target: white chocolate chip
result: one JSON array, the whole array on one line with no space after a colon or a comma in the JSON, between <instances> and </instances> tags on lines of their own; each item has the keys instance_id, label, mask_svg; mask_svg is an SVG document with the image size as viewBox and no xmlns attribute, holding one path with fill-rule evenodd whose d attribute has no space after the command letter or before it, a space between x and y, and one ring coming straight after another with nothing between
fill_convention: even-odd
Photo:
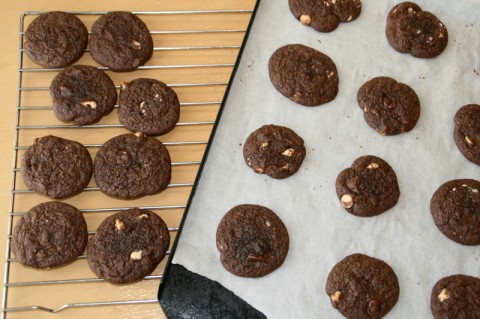
<instances>
[{"instance_id":1,"label":"white chocolate chip","mask_svg":"<svg viewBox=\"0 0 480 319\"><path fill-rule=\"evenodd\" d=\"M365 113L368 113L369 110L368 107L364 107L363 109Z\"/></svg>"},{"instance_id":2,"label":"white chocolate chip","mask_svg":"<svg viewBox=\"0 0 480 319\"><path fill-rule=\"evenodd\" d=\"M443 38L444 37L443 33L439 33L439 38Z\"/></svg>"},{"instance_id":3,"label":"white chocolate chip","mask_svg":"<svg viewBox=\"0 0 480 319\"><path fill-rule=\"evenodd\" d=\"M336 74L332 71L328 72L327 70L327 78L330 78L334 76Z\"/></svg>"},{"instance_id":4,"label":"white chocolate chip","mask_svg":"<svg viewBox=\"0 0 480 319\"><path fill-rule=\"evenodd\" d=\"M291 157L291 155L292 157L294 153L294 149L293 148L289 148L289 149L284 150L281 154L285 156Z\"/></svg>"},{"instance_id":5,"label":"white chocolate chip","mask_svg":"<svg viewBox=\"0 0 480 319\"><path fill-rule=\"evenodd\" d=\"M255 172L261 174L265 173L264 172L264 168L260 167L258 167L254 169Z\"/></svg>"},{"instance_id":6,"label":"white chocolate chip","mask_svg":"<svg viewBox=\"0 0 480 319\"><path fill-rule=\"evenodd\" d=\"M341 293L340 291L336 291L333 295L330 296L332 303L335 307L337 307L340 299Z\"/></svg>"},{"instance_id":7,"label":"white chocolate chip","mask_svg":"<svg viewBox=\"0 0 480 319\"><path fill-rule=\"evenodd\" d=\"M300 21L302 24L307 26L311 24L311 17L308 15L301 15L300 17Z\"/></svg>"},{"instance_id":8,"label":"white chocolate chip","mask_svg":"<svg viewBox=\"0 0 480 319\"><path fill-rule=\"evenodd\" d=\"M288 170L289 168L289 164L288 163L286 164L282 167L282 170Z\"/></svg>"},{"instance_id":9,"label":"white chocolate chip","mask_svg":"<svg viewBox=\"0 0 480 319\"><path fill-rule=\"evenodd\" d=\"M344 208L351 208L353 205L353 200L352 196L348 194L344 194L341 198L341 203Z\"/></svg>"},{"instance_id":10,"label":"white chocolate chip","mask_svg":"<svg viewBox=\"0 0 480 319\"><path fill-rule=\"evenodd\" d=\"M142 257L142 251L140 250L136 251L133 251L130 256L131 259L134 260L140 260Z\"/></svg>"},{"instance_id":11,"label":"white chocolate chip","mask_svg":"<svg viewBox=\"0 0 480 319\"><path fill-rule=\"evenodd\" d=\"M150 217L146 214L142 214L136 217L139 219L149 218Z\"/></svg>"},{"instance_id":12,"label":"white chocolate chip","mask_svg":"<svg viewBox=\"0 0 480 319\"><path fill-rule=\"evenodd\" d=\"M131 43L134 48L138 50L141 49L141 45L138 41L134 40L133 39Z\"/></svg>"},{"instance_id":13,"label":"white chocolate chip","mask_svg":"<svg viewBox=\"0 0 480 319\"><path fill-rule=\"evenodd\" d=\"M79 103L81 104L81 105L89 107L92 109L96 109L97 105L98 104L94 101L84 101Z\"/></svg>"},{"instance_id":14,"label":"white chocolate chip","mask_svg":"<svg viewBox=\"0 0 480 319\"><path fill-rule=\"evenodd\" d=\"M125 225L120 219L116 219L115 222L115 228L120 231L125 230Z\"/></svg>"},{"instance_id":15,"label":"white chocolate chip","mask_svg":"<svg viewBox=\"0 0 480 319\"><path fill-rule=\"evenodd\" d=\"M474 144L472 140L467 136L465 136L465 140L468 144L469 146L473 146Z\"/></svg>"},{"instance_id":16,"label":"white chocolate chip","mask_svg":"<svg viewBox=\"0 0 480 319\"><path fill-rule=\"evenodd\" d=\"M264 148L268 146L269 144L269 142L264 142L261 144L261 148Z\"/></svg>"},{"instance_id":17,"label":"white chocolate chip","mask_svg":"<svg viewBox=\"0 0 480 319\"><path fill-rule=\"evenodd\" d=\"M440 302L442 302L449 299L450 297L450 292L445 288L444 288L437 297Z\"/></svg>"},{"instance_id":18,"label":"white chocolate chip","mask_svg":"<svg viewBox=\"0 0 480 319\"><path fill-rule=\"evenodd\" d=\"M347 19L347 22L350 22L352 19L353 18L351 14Z\"/></svg>"},{"instance_id":19,"label":"white chocolate chip","mask_svg":"<svg viewBox=\"0 0 480 319\"><path fill-rule=\"evenodd\" d=\"M155 99L159 98L159 96L160 96L157 92L154 96Z\"/></svg>"},{"instance_id":20,"label":"white chocolate chip","mask_svg":"<svg viewBox=\"0 0 480 319\"><path fill-rule=\"evenodd\" d=\"M331 0L331 3L334 4L336 3L336 0Z\"/></svg>"},{"instance_id":21,"label":"white chocolate chip","mask_svg":"<svg viewBox=\"0 0 480 319\"><path fill-rule=\"evenodd\" d=\"M271 226L271 222L270 221L266 221L266 224L269 228Z\"/></svg>"},{"instance_id":22,"label":"white chocolate chip","mask_svg":"<svg viewBox=\"0 0 480 319\"><path fill-rule=\"evenodd\" d=\"M377 163L373 162L366 167L369 169L377 169L379 166Z\"/></svg>"},{"instance_id":23,"label":"white chocolate chip","mask_svg":"<svg viewBox=\"0 0 480 319\"><path fill-rule=\"evenodd\" d=\"M145 136L143 132L137 132L134 134L135 136L140 138Z\"/></svg>"},{"instance_id":24,"label":"white chocolate chip","mask_svg":"<svg viewBox=\"0 0 480 319\"><path fill-rule=\"evenodd\" d=\"M143 100L140 104L140 108L143 108L145 106L146 102L144 101Z\"/></svg>"},{"instance_id":25,"label":"white chocolate chip","mask_svg":"<svg viewBox=\"0 0 480 319\"><path fill-rule=\"evenodd\" d=\"M421 34L423 32L420 30L418 30L417 29L416 34Z\"/></svg>"}]
</instances>

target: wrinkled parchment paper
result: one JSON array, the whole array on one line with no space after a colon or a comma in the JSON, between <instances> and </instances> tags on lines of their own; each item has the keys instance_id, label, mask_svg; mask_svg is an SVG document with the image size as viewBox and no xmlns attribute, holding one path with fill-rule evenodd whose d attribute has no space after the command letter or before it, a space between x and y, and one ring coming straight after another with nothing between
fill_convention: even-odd
<instances>
[{"instance_id":1,"label":"wrinkled parchment paper","mask_svg":"<svg viewBox=\"0 0 480 319\"><path fill-rule=\"evenodd\" d=\"M445 51L435 59L420 59L396 52L388 43L385 36L386 14L398 1L363 0L362 13L356 21L342 24L334 32L323 34L301 25L291 14L286 0L263 0L261 4L214 140L173 261L221 283L271 318L344 318L331 305L325 290L327 276L333 265L351 253L363 253L386 261L397 274L401 290L398 302L387 318L430 318L430 292L435 282L444 276L461 273L480 277L480 246L473 247L463 246L448 239L436 227L430 214L429 203L433 192L446 181L458 178L480 179L480 167L467 161L455 146L453 136L453 118L457 108L470 103L480 103L480 0L452 0L416 1L423 9L434 13L447 27L450 40ZM216 228L223 215L232 207L245 202L267 206L278 214L285 223L290 235L290 251L283 266L264 278L252 279L236 277L225 270L221 265L215 243ZM309 108L295 104L276 91L270 82L268 74L268 58L277 48L290 43L306 44L330 56L337 66L340 82L338 95L335 100L322 106ZM361 218L348 214L338 202L335 191L335 181L339 172L350 165L357 157L368 154L380 156L396 170L401 192L398 204L382 215L370 218ZM366 81L377 76L389 76L409 85L416 91L421 103L421 116L415 128L408 133L389 137L381 136L368 126L356 101L357 90ZM264 124L275 124L290 127L305 139L307 156L300 170L293 176L284 180L275 180L255 173L245 164L242 154L243 143L250 133Z\"/></svg>"}]
</instances>

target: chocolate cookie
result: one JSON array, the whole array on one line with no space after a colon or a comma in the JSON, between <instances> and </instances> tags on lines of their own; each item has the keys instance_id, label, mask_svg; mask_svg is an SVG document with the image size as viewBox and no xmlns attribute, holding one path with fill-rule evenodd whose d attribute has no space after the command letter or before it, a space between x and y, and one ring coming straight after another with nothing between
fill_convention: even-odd
<instances>
[{"instance_id":1,"label":"chocolate cookie","mask_svg":"<svg viewBox=\"0 0 480 319\"><path fill-rule=\"evenodd\" d=\"M463 155L470 161L480 166L480 105L474 104L470 104L461 107L456 113L454 120L455 124L454 135L455 143Z\"/></svg>"},{"instance_id":2,"label":"chocolate cookie","mask_svg":"<svg viewBox=\"0 0 480 319\"><path fill-rule=\"evenodd\" d=\"M419 118L420 114L420 102L414 90L407 85L399 82L389 77L375 77L361 86L357 94L357 100L360 107L364 112L364 117L368 125L374 129L382 135L395 135L412 130Z\"/></svg>"},{"instance_id":3,"label":"chocolate cookie","mask_svg":"<svg viewBox=\"0 0 480 319\"><path fill-rule=\"evenodd\" d=\"M289 0L290 9L293 14L303 25L310 26L320 32L330 32L336 29L341 22L349 22L355 20L361 13L362 4L360 0L330 0L322 1L300 0Z\"/></svg>"},{"instance_id":4,"label":"chocolate cookie","mask_svg":"<svg viewBox=\"0 0 480 319\"><path fill-rule=\"evenodd\" d=\"M410 2L402 2L392 8L387 17L386 32L387 40L394 49L402 53L408 53L415 57L422 58L432 58L437 56L443 52L447 45L448 41L448 33L445 26L436 16L429 12L422 10L417 4Z\"/></svg>"},{"instance_id":5,"label":"chocolate cookie","mask_svg":"<svg viewBox=\"0 0 480 319\"><path fill-rule=\"evenodd\" d=\"M148 137L142 133L124 134L113 138L104 143L97 152L94 162L94 175L96 183L100 190L106 194L117 198L126 199L132 199L148 195L159 193L167 187L171 178L171 162L169 153L165 146L158 140L152 137Z\"/></svg>"},{"instance_id":6,"label":"chocolate cookie","mask_svg":"<svg viewBox=\"0 0 480 319\"><path fill-rule=\"evenodd\" d=\"M54 78L50 86L50 94L52 98L54 114L61 120L67 122L73 122L74 125L83 125L98 122L104 116L108 114L113 110L117 97L115 86L113 82L106 73L92 66L80 65L67 67Z\"/></svg>"},{"instance_id":7,"label":"chocolate cookie","mask_svg":"<svg viewBox=\"0 0 480 319\"><path fill-rule=\"evenodd\" d=\"M458 274L442 278L433 287L431 295L431 309L434 319L457 319L461 318L478 319L480 318L480 278Z\"/></svg>"},{"instance_id":8,"label":"chocolate cookie","mask_svg":"<svg viewBox=\"0 0 480 319\"><path fill-rule=\"evenodd\" d=\"M132 81L129 83L123 82L119 97L119 109L118 114L120 122L129 130L135 132L143 132L146 134L156 136L168 133L174 128L179 119L180 111L180 104L176 93L163 82L153 79L140 78Z\"/></svg>"},{"instance_id":9,"label":"chocolate cookie","mask_svg":"<svg viewBox=\"0 0 480 319\"><path fill-rule=\"evenodd\" d=\"M400 193L396 174L390 165L382 159L371 155L367 155L356 159L353 163L351 167L344 170L338 175L336 182L336 192L342 206L351 214L362 217L368 217L378 215L393 207L397 203Z\"/></svg>"},{"instance_id":10,"label":"chocolate cookie","mask_svg":"<svg viewBox=\"0 0 480 319\"><path fill-rule=\"evenodd\" d=\"M337 309L346 317L350 319L378 319L384 317L395 305L399 297L399 285L397 277L394 271L388 264L381 260L361 254L354 254L346 257L334 266L328 276L326 284L326 292L329 296L333 307Z\"/></svg>"},{"instance_id":11,"label":"chocolate cookie","mask_svg":"<svg viewBox=\"0 0 480 319\"><path fill-rule=\"evenodd\" d=\"M42 14L33 20L25 32L25 36L24 51L29 58L39 65L49 68L60 68L71 64L78 60L83 54L87 46L88 40L88 32L86 27L81 20L74 15L64 12L55 11Z\"/></svg>"},{"instance_id":12,"label":"chocolate cookie","mask_svg":"<svg viewBox=\"0 0 480 319\"><path fill-rule=\"evenodd\" d=\"M269 75L272 83L277 90L285 96L297 103L306 106L317 106L332 101L336 96L338 92L338 86L339 80L336 66L332 60L326 55L309 47L299 44L290 44L282 47L276 50L269 59Z\"/></svg>"},{"instance_id":13,"label":"chocolate cookie","mask_svg":"<svg viewBox=\"0 0 480 319\"><path fill-rule=\"evenodd\" d=\"M42 194L54 199L63 199L80 193L88 184L92 175L92 160L90 155L86 148L81 144L77 142L50 135L35 139L33 144L26 150L22 162L21 170L24 182L31 189Z\"/></svg>"},{"instance_id":14,"label":"chocolate cookie","mask_svg":"<svg viewBox=\"0 0 480 319\"><path fill-rule=\"evenodd\" d=\"M89 49L94 60L103 65L108 67L113 71L132 71L145 64L151 58L153 51L153 40L147 27L143 21L137 16L129 12L123 12L118 11L106 13L93 23Z\"/></svg>"},{"instance_id":15,"label":"chocolate cookie","mask_svg":"<svg viewBox=\"0 0 480 319\"><path fill-rule=\"evenodd\" d=\"M430 202L430 207L433 218L436 225L442 233L452 240L464 245L480 245L480 182L472 179L458 179L449 181L440 186L433 195Z\"/></svg>"},{"instance_id":16,"label":"chocolate cookie","mask_svg":"<svg viewBox=\"0 0 480 319\"><path fill-rule=\"evenodd\" d=\"M257 205L245 204L234 207L224 215L218 226L216 234L216 244L220 254L220 260L225 269L237 276L246 277L262 277L274 271L282 265L287 255L289 247L289 236L286 227L278 216L268 208Z\"/></svg>"},{"instance_id":17,"label":"chocolate cookie","mask_svg":"<svg viewBox=\"0 0 480 319\"><path fill-rule=\"evenodd\" d=\"M87 250L87 257L90 268L98 276L112 283L123 284L137 281L152 273L164 257L169 245L170 238L167 226L161 218L151 211L135 208L113 214L105 219L98 228L94 236L89 239Z\"/></svg>"},{"instance_id":18,"label":"chocolate cookie","mask_svg":"<svg viewBox=\"0 0 480 319\"><path fill-rule=\"evenodd\" d=\"M11 248L13 253L21 264L40 269L46 269L56 267L70 262L74 260L84 252L88 239L87 226L83 215L74 207L68 204L54 201L42 203L32 208L29 212L22 216L16 224L13 233Z\"/></svg>"},{"instance_id":19,"label":"chocolate cookie","mask_svg":"<svg viewBox=\"0 0 480 319\"><path fill-rule=\"evenodd\" d=\"M262 174L264 173L273 178L280 179L286 178L297 172L305 158L306 152L303 139L297 135L294 131L286 127L273 125L264 125L249 135L244 145L243 154L246 163L250 167L257 173Z\"/></svg>"}]
</instances>

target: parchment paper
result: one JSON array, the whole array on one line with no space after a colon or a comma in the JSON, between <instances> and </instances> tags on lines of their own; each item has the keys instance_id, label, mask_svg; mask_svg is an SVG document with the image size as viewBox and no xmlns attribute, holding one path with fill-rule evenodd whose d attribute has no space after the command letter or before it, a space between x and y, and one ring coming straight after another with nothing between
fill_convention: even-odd
<instances>
[{"instance_id":1,"label":"parchment paper","mask_svg":"<svg viewBox=\"0 0 480 319\"><path fill-rule=\"evenodd\" d=\"M434 13L448 28L449 42L445 51L435 59L420 59L395 51L388 43L385 36L386 14L399 0L363 0L362 13L356 21L342 24L333 33L323 34L301 25L290 13L287 1L263 0L261 4L195 196L173 261L221 283L271 318L344 318L331 304L325 290L326 278L333 265L351 253L363 253L386 261L397 273L401 290L398 302L387 318L430 318L430 292L435 282L444 276L460 273L480 277L480 246L470 247L452 242L437 229L430 214L429 203L433 192L446 181L458 178L480 179L480 167L467 161L455 146L453 138L453 118L457 108L470 103L480 103L480 0L453 0L415 1L424 9ZM225 270L221 265L215 243L216 228L223 215L232 207L245 202L267 206L282 218L290 234L290 249L285 263L277 270L263 278L251 279L236 277ZM339 93L335 100L322 106L309 108L295 104L276 91L270 82L268 74L268 59L277 48L290 43L302 43L329 55L337 65L340 80ZM388 162L396 171L401 192L398 204L382 215L370 218L354 217L342 208L335 194L335 181L339 172L350 165L357 157L369 154L379 156ZM357 90L367 80L380 75L389 76L409 85L416 91L421 103L421 116L415 128L409 133L389 137L381 136L367 125L356 101ZM290 127L305 139L307 156L300 170L293 176L284 180L276 180L255 173L245 164L242 154L243 143L250 133L264 124L275 124Z\"/></svg>"}]
</instances>

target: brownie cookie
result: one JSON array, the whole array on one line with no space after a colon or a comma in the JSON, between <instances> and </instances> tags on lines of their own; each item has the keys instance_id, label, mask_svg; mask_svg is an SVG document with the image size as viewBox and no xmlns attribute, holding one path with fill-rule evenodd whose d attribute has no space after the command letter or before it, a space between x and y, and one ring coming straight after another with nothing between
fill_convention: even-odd
<instances>
[{"instance_id":1,"label":"brownie cookie","mask_svg":"<svg viewBox=\"0 0 480 319\"><path fill-rule=\"evenodd\" d=\"M98 122L104 116L108 114L113 110L117 97L115 86L113 82L106 73L92 66L80 65L67 67L54 78L50 86L50 93L52 100L54 113L58 119L67 122L73 122L74 125L83 125Z\"/></svg>"},{"instance_id":2,"label":"brownie cookie","mask_svg":"<svg viewBox=\"0 0 480 319\"><path fill-rule=\"evenodd\" d=\"M153 40L147 27L143 21L138 17L129 12L123 12L118 11L106 13L93 23L90 44L90 52L94 60L103 65L108 67L113 71L121 72L126 71L132 71L145 64L151 58L153 51Z\"/></svg>"},{"instance_id":3,"label":"brownie cookie","mask_svg":"<svg viewBox=\"0 0 480 319\"><path fill-rule=\"evenodd\" d=\"M432 196L430 203L431 214L436 225L443 234L454 241L464 245L480 245L480 182L472 179L458 179L449 181L440 186Z\"/></svg>"},{"instance_id":4,"label":"brownie cookie","mask_svg":"<svg viewBox=\"0 0 480 319\"><path fill-rule=\"evenodd\" d=\"M31 189L42 194L54 199L63 199L77 194L81 192L83 188L87 187L92 175L92 160L90 155L86 148L81 144L77 142L50 135L35 139L33 144L26 150L22 162L21 170L24 182Z\"/></svg>"},{"instance_id":5,"label":"brownie cookie","mask_svg":"<svg viewBox=\"0 0 480 319\"><path fill-rule=\"evenodd\" d=\"M361 13L362 4L360 0L330 0L322 1L300 0L289 0L290 9L294 16L305 26L310 26L314 29L320 32L330 32L336 29L341 22L349 22L355 20Z\"/></svg>"},{"instance_id":6,"label":"brownie cookie","mask_svg":"<svg viewBox=\"0 0 480 319\"><path fill-rule=\"evenodd\" d=\"M412 130L419 118L420 114L420 102L414 90L407 85L399 82L389 77L375 77L361 86L357 94L357 100L360 107L364 112L364 117L368 125L374 129L382 135L395 135Z\"/></svg>"},{"instance_id":7,"label":"brownie cookie","mask_svg":"<svg viewBox=\"0 0 480 319\"><path fill-rule=\"evenodd\" d=\"M436 16L429 12L422 10L417 4L410 2L402 2L392 8L387 17L386 32L387 40L394 49L402 53L408 53L415 57L422 58L432 58L437 56L443 52L447 45L448 41L448 33L445 26Z\"/></svg>"},{"instance_id":8,"label":"brownie cookie","mask_svg":"<svg viewBox=\"0 0 480 319\"><path fill-rule=\"evenodd\" d=\"M378 215L393 207L397 203L400 193L396 174L390 165L382 159L371 155L367 155L356 159L353 163L351 167L344 170L339 174L336 180L336 192L342 206L351 214L362 217L368 217Z\"/></svg>"},{"instance_id":9,"label":"brownie cookie","mask_svg":"<svg viewBox=\"0 0 480 319\"><path fill-rule=\"evenodd\" d=\"M105 219L98 228L94 236L89 239L87 250L87 257L90 268L96 275L112 283L123 284L137 281L152 273L164 257L169 246L170 237L167 226L161 218L151 211L135 208L113 214Z\"/></svg>"},{"instance_id":10,"label":"brownie cookie","mask_svg":"<svg viewBox=\"0 0 480 319\"><path fill-rule=\"evenodd\" d=\"M124 134L113 138L104 143L97 152L94 162L94 175L96 183L100 190L106 194L121 199L132 199L148 195L159 193L167 187L171 178L171 162L169 153L166 147L158 140L152 137L148 137L142 133Z\"/></svg>"},{"instance_id":11,"label":"brownie cookie","mask_svg":"<svg viewBox=\"0 0 480 319\"><path fill-rule=\"evenodd\" d=\"M457 319L461 318L480 319L480 278L458 274L442 278L433 287L431 295L431 309L434 319Z\"/></svg>"},{"instance_id":12,"label":"brownie cookie","mask_svg":"<svg viewBox=\"0 0 480 319\"><path fill-rule=\"evenodd\" d=\"M54 201L42 203L34 207L19 219L15 226L12 237L11 248L13 253L21 264L40 269L46 269L56 267L70 262L74 260L84 252L88 239L87 226L83 215L74 207L68 204Z\"/></svg>"},{"instance_id":13,"label":"brownie cookie","mask_svg":"<svg viewBox=\"0 0 480 319\"><path fill-rule=\"evenodd\" d=\"M336 66L332 60L326 55L309 47L299 44L290 44L282 47L276 50L269 59L269 76L274 87L282 94L297 103L306 106L317 106L332 101L336 96L338 92L338 86L339 80Z\"/></svg>"},{"instance_id":14,"label":"brownie cookie","mask_svg":"<svg viewBox=\"0 0 480 319\"><path fill-rule=\"evenodd\" d=\"M461 153L470 161L480 166L480 105L474 104L470 104L461 107L457 112L454 118L455 125L454 134L455 142Z\"/></svg>"},{"instance_id":15,"label":"brownie cookie","mask_svg":"<svg viewBox=\"0 0 480 319\"><path fill-rule=\"evenodd\" d=\"M74 15L64 12L55 11L42 14L33 20L25 32L25 36L24 51L28 57L41 66L49 68L60 68L71 64L78 60L83 54L87 46L88 40L88 32L86 27L81 20Z\"/></svg>"},{"instance_id":16,"label":"brownie cookie","mask_svg":"<svg viewBox=\"0 0 480 319\"><path fill-rule=\"evenodd\" d=\"M216 234L216 244L220 254L220 259L224 268L235 275L243 277L262 277L274 271L282 265L287 255L289 247L289 236L286 227L278 216L268 208L257 205L245 204L234 207L224 215L218 226Z\"/></svg>"},{"instance_id":17,"label":"brownie cookie","mask_svg":"<svg viewBox=\"0 0 480 319\"><path fill-rule=\"evenodd\" d=\"M264 125L249 135L244 145L243 154L246 163L250 167L257 173L262 174L264 173L273 178L280 179L286 178L297 172L305 158L306 152L303 139L297 135L294 131L286 127L273 125Z\"/></svg>"},{"instance_id":18,"label":"brownie cookie","mask_svg":"<svg viewBox=\"0 0 480 319\"><path fill-rule=\"evenodd\" d=\"M132 81L129 83L123 82L119 97L119 109L118 114L120 122L129 130L135 132L143 132L146 134L156 136L168 133L174 128L179 119L180 113L180 104L176 93L163 82L153 79L140 78Z\"/></svg>"},{"instance_id":19,"label":"brownie cookie","mask_svg":"<svg viewBox=\"0 0 480 319\"><path fill-rule=\"evenodd\" d=\"M346 317L350 319L378 319L384 317L395 305L398 300L400 291L399 284L396 274L388 264L381 260L361 254L354 254L346 257L333 267L328 276L326 284L326 292L329 296L333 307L337 309Z\"/></svg>"}]
</instances>

